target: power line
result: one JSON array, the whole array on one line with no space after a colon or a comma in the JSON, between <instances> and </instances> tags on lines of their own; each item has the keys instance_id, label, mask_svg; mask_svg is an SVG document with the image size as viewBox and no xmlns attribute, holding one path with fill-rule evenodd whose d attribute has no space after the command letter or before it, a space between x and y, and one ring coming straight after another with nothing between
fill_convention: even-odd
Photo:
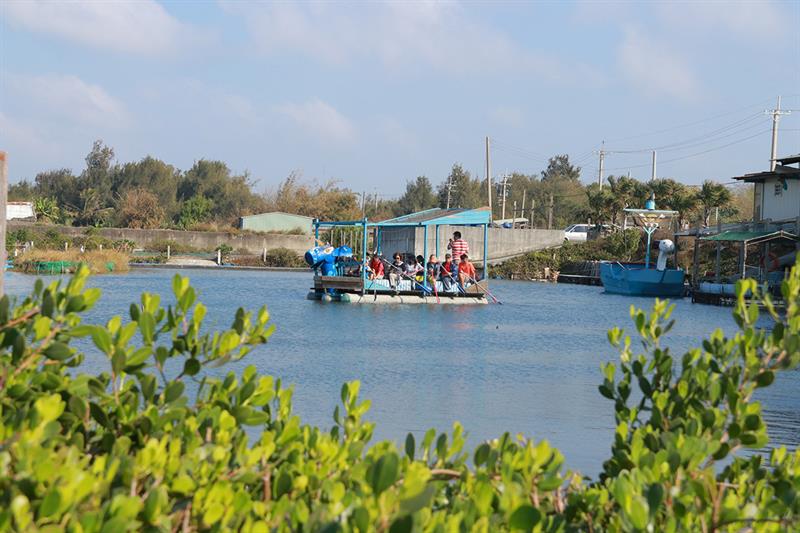
<instances>
[{"instance_id":1,"label":"power line","mask_svg":"<svg viewBox=\"0 0 800 533\"><path fill-rule=\"evenodd\" d=\"M695 121L666 128L646 133L633 135L621 138L611 139L611 142L617 142L651 136L667 132L686 128L695 125L711 121L721 117L733 115L749 109L762 106L763 104L772 100L771 98L761 100L757 103L748 105L737 109L713 115L709 117Z\"/></svg>"},{"instance_id":2,"label":"power line","mask_svg":"<svg viewBox=\"0 0 800 533\"><path fill-rule=\"evenodd\" d=\"M767 129L744 138L712 148L694 153L661 161L662 164L677 161L694 157L725 148L754 138L769 132L771 131ZM625 170L639 168L650 167L650 164L644 164L640 165L618 167L606 170L610 171L617 170Z\"/></svg>"},{"instance_id":3,"label":"power line","mask_svg":"<svg viewBox=\"0 0 800 533\"><path fill-rule=\"evenodd\" d=\"M763 114L760 112L746 118L704 134L680 141L658 146L654 146L636 149L618 149L607 150L606 153L615 153L617 154L651 152L654 150L661 151L673 151L711 143L717 140L733 136L758 127L761 124L751 124L744 128L740 127L752 122L763 120ZM724 135L719 135L726 132L729 132Z\"/></svg>"}]
</instances>

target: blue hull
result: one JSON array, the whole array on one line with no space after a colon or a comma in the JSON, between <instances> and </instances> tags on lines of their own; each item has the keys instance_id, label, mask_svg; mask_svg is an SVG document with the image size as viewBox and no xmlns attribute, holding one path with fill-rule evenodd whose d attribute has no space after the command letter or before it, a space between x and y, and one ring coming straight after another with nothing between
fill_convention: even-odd
<instances>
[{"instance_id":1,"label":"blue hull","mask_svg":"<svg viewBox=\"0 0 800 533\"><path fill-rule=\"evenodd\" d=\"M607 262L602 262L600 266L600 277L606 292L616 294L640 296L671 297L682 297L684 293L684 285L685 271L678 269L667 269L660 271L653 269L645 269L643 265L624 264Z\"/></svg>"}]
</instances>

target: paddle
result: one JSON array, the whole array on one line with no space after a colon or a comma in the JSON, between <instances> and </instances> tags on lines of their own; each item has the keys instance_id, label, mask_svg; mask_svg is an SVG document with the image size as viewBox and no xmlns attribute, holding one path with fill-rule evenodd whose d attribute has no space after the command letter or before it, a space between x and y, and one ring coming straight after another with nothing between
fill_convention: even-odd
<instances>
[{"instance_id":1,"label":"paddle","mask_svg":"<svg viewBox=\"0 0 800 533\"><path fill-rule=\"evenodd\" d=\"M487 288L485 288L478 283L475 279L470 276L465 274L465 277L474 284L481 290L486 294L491 297L496 304L502 305L502 302L497 299Z\"/></svg>"}]
</instances>

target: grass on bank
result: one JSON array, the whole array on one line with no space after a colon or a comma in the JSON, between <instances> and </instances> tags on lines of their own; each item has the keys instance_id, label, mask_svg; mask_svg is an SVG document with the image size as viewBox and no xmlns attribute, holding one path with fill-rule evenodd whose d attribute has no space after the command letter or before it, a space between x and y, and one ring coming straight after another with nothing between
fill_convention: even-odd
<instances>
[{"instance_id":1,"label":"grass on bank","mask_svg":"<svg viewBox=\"0 0 800 533\"><path fill-rule=\"evenodd\" d=\"M88 250L84 252L77 250L60 251L52 250L38 250L34 249L26 252L14 258L14 267L19 271L32 274L43 273L42 266L48 263L61 262L66 273L73 273L79 264L86 264L93 274L128 272L130 255L119 251L106 249L98 250Z\"/></svg>"}]
</instances>

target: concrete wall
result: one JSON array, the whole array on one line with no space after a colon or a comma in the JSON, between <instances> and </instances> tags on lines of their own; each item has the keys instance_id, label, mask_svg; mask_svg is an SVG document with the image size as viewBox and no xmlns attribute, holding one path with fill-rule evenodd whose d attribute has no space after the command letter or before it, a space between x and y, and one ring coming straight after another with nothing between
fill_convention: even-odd
<instances>
[{"instance_id":1,"label":"concrete wall","mask_svg":"<svg viewBox=\"0 0 800 533\"><path fill-rule=\"evenodd\" d=\"M193 247L202 250L212 250L223 244L231 246L234 250L252 254L261 254L264 248L268 250L281 247L303 254L314 245L312 236L277 234L231 234L223 232L209 232L151 229L103 228L98 228L97 233L103 237L114 240L126 239L135 242L137 246L146 249L151 245L160 241L174 241L180 244ZM61 233L72 237L85 235L86 228L49 225L37 225L30 223L15 221L8 221L8 231L20 228L38 229L44 231L55 229Z\"/></svg>"},{"instance_id":2,"label":"concrete wall","mask_svg":"<svg viewBox=\"0 0 800 533\"><path fill-rule=\"evenodd\" d=\"M564 243L564 230L488 228L489 249L488 254L489 263L495 264L528 252L559 246ZM413 251L415 255L423 254L424 228L389 228L382 230L382 251L385 257L396 252L409 253ZM460 231L470 247L470 257L475 262L483 261L483 228L474 227L440 226L439 231L439 253L441 260L447 252L447 244L454 231ZM436 253L436 240L434 228L430 227L428 233L428 254Z\"/></svg>"}]
</instances>

